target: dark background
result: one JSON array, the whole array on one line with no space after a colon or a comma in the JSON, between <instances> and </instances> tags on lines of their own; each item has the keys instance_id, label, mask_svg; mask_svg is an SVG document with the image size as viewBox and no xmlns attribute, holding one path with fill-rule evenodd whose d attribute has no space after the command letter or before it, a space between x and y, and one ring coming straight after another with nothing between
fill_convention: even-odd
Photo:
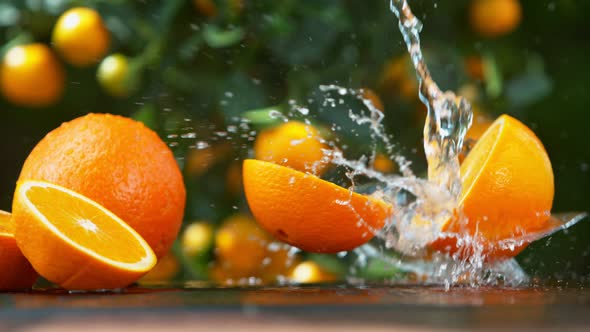
<instances>
[{"instance_id":1,"label":"dark background","mask_svg":"<svg viewBox=\"0 0 590 332\"><path fill-rule=\"evenodd\" d=\"M242 193L227 193L226 170L249 154L250 141L236 138L230 141L231 151L201 174L190 174L185 162L197 140L215 145L224 140L215 131L223 130L245 111L286 104L289 98L306 105L320 84L336 84L352 88L369 87L377 92L385 104L386 126L400 144L402 152L415 162L418 172L424 168L420 143L421 127L418 100L405 98L398 91L381 89L379 81L387 62L406 53L395 17L389 10L388 1L288 0L245 0L242 9L235 9L229 1L214 1L220 10L214 17L205 16L189 1L32 1L0 0L0 47L22 33L27 33L33 40L49 43L52 25L65 8L82 4L97 8L113 34L112 51L138 58L151 45L158 49L157 56L143 69L139 89L128 98L114 98L103 92L96 81L96 66L80 69L67 66L66 93L60 102L47 108L33 109L17 107L0 98L0 209L10 210L12 195L21 165L29 152L44 135L61 123L90 112L116 113L139 118L155 129L170 143L185 173L188 191L186 220L205 219L217 222L237 209L246 211ZM473 31L467 18L469 1L419 1L409 3L424 23L422 38L426 59L441 88L456 90L468 83L480 92L478 107L493 116L508 113L523 121L535 131L548 151L555 173L554 211L590 211L590 154L588 129L590 96L587 80L590 74L590 53L588 13L590 2L582 0L522 0L523 18L518 28L508 35L491 39L482 38ZM519 258L528 271L538 276L583 281L590 277L590 222L584 220L569 230L534 243ZM480 83L465 72L465 57L474 55L492 59L501 78L493 82L487 77ZM3 16L8 7L21 13L16 19ZM487 86L492 83L501 85L499 93L487 93ZM196 137L178 138L170 134L194 133Z\"/></svg>"}]
</instances>

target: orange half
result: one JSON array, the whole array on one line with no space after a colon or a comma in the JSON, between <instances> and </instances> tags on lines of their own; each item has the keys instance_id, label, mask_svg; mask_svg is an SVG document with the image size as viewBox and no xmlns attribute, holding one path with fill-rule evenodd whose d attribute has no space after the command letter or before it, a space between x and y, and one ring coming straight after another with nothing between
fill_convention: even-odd
<instances>
[{"instance_id":1,"label":"orange half","mask_svg":"<svg viewBox=\"0 0 590 332\"><path fill-rule=\"evenodd\" d=\"M147 242L121 219L94 201L66 188L45 182L27 180L18 183L13 202L13 219L15 223L15 238L24 255L42 276L66 289L108 289L125 287L138 279L150 270L156 263L156 257Z\"/></svg>"},{"instance_id":2,"label":"orange half","mask_svg":"<svg viewBox=\"0 0 590 332\"><path fill-rule=\"evenodd\" d=\"M245 160L243 167L243 178L246 197L251 210L258 223L275 237L282 241L309 252L332 253L354 249L370 240L392 214L392 205L369 196L358 194L312 175L272 163L258 160Z\"/></svg>"},{"instance_id":3,"label":"orange half","mask_svg":"<svg viewBox=\"0 0 590 332\"><path fill-rule=\"evenodd\" d=\"M485 131L461 165L461 177L463 188L460 203L464 217L452 221L443 227L443 232L455 233L459 236L466 234L475 238L483 247L483 252L488 260L514 256L527 246L527 242L515 243L504 247L498 246L502 242L508 242L512 239L524 238L527 234L540 231L548 227L554 192L554 176L549 158L541 142L529 128L514 118L503 114ZM436 249L454 252L458 251L456 237L450 237L435 241L431 246ZM467 249L464 254L470 254Z\"/></svg>"}]
</instances>

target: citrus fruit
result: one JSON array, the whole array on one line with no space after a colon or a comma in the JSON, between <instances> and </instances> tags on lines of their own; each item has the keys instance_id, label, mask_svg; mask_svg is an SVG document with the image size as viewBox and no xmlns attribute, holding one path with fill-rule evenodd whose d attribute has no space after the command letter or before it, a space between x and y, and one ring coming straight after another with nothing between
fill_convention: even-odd
<instances>
[{"instance_id":1,"label":"citrus fruit","mask_svg":"<svg viewBox=\"0 0 590 332\"><path fill-rule=\"evenodd\" d=\"M220 144L207 146L203 148L191 148L185 157L184 171L187 176L194 177L198 177L203 175L215 165L226 158L231 155L232 146L230 144L222 143Z\"/></svg>"},{"instance_id":2,"label":"citrus fruit","mask_svg":"<svg viewBox=\"0 0 590 332\"><path fill-rule=\"evenodd\" d=\"M261 283L261 280L256 277L253 273L242 271L234 270L228 265L218 261L214 261L208 268L208 279L218 284L223 286L240 285L251 285L255 284L257 285Z\"/></svg>"},{"instance_id":3,"label":"citrus fruit","mask_svg":"<svg viewBox=\"0 0 590 332\"><path fill-rule=\"evenodd\" d=\"M27 260L22 254L17 245L14 235L14 224L11 218L11 214L0 210L0 272L0 291L5 290L15 290L31 288L37 279L38 275Z\"/></svg>"},{"instance_id":4,"label":"citrus fruit","mask_svg":"<svg viewBox=\"0 0 590 332\"><path fill-rule=\"evenodd\" d=\"M178 260L175 255L171 252L158 260L156 265L146 274L137 282L141 284L146 284L162 282L170 281L172 279L177 275L180 269L180 264Z\"/></svg>"},{"instance_id":5,"label":"citrus fruit","mask_svg":"<svg viewBox=\"0 0 590 332\"><path fill-rule=\"evenodd\" d=\"M206 0L193 0L193 6L203 15L210 18L217 16L221 9L226 11L229 16L235 16L239 15L242 11L244 7L244 0L226 0L222 1Z\"/></svg>"},{"instance_id":6,"label":"citrus fruit","mask_svg":"<svg viewBox=\"0 0 590 332\"><path fill-rule=\"evenodd\" d=\"M486 130L490 127L493 122L493 118L485 113L474 109L473 112L472 122L471 126L467 132L466 131L465 140L478 141Z\"/></svg>"},{"instance_id":7,"label":"citrus fruit","mask_svg":"<svg viewBox=\"0 0 590 332\"><path fill-rule=\"evenodd\" d=\"M213 0L192 0L193 4L196 9L203 15L209 17L213 17L217 15L217 6L214 2Z\"/></svg>"},{"instance_id":8,"label":"citrus fruit","mask_svg":"<svg viewBox=\"0 0 590 332\"><path fill-rule=\"evenodd\" d=\"M411 58L406 54L394 57L390 61L386 63L382 71L379 84L381 90L383 90L384 94L390 94L392 91L396 91L404 99L408 101L412 101L417 99L419 86L411 60Z\"/></svg>"},{"instance_id":9,"label":"citrus fruit","mask_svg":"<svg viewBox=\"0 0 590 332\"><path fill-rule=\"evenodd\" d=\"M215 251L217 258L221 265L226 267L228 270L238 272L243 275L253 275L257 271L266 255L266 248L270 241L270 237L266 232L259 228L255 221L245 215L237 214L224 220L221 226L215 236Z\"/></svg>"},{"instance_id":10,"label":"citrus fruit","mask_svg":"<svg viewBox=\"0 0 590 332\"><path fill-rule=\"evenodd\" d=\"M473 55L465 58L464 62L465 70L469 77L477 81L484 81L485 77L485 69L484 62L482 57L477 55Z\"/></svg>"},{"instance_id":11,"label":"citrus fruit","mask_svg":"<svg viewBox=\"0 0 590 332\"><path fill-rule=\"evenodd\" d=\"M99 62L102 57L107 53L110 45L110 33L107 29L99 13L93 9L84 7L76 7L68 10L60 16L55 25L52 34L52 44L67 62L78 67L84 67Z\"/></svg>"},{"instance_id":12,"label":"citrus fruit","mask_svg":"<svg viewBox=\"0 0 590 332\"><path fill-rule=\"evenodd\" d=\"M300 261L299 257L290 249L294 248L286 244L272 243L267 246L266 256L262 262L259 273L263 283L270 283L279 282L283 280L291 273L293 269Z\"/></svg>"},{"instance_id":13,"label":"citrus fruit","mask_svg":"<svg viewBox=\"0 0 590 332\"><path fill-rule=\"evenodd\" d=\"M111 95L121 97L128 96L132 88L129 76L129 63L128 58L124 55L119 53L110 55L102 60L97 71L97 78L99 83L104 90Z\"/></svg>"},{"instance_id":14,"label":"citrus fruit","mask_svg":"<svg viewBox=\"0 0 590 332\"><path fill-rule=\"evenodd\" d=\"M254 262L252 266L246 269L238 269L229 262L218 259L210 266L209 271L210 279L222 285L243 285L254 284L258 285L265 284L271 284L285 281L291 273L293 269L300 261L297 255L290 251L291 247L285 244L269 243L265 249L265 254L259 262Z\"/></svg>"},{"instance_id":15,"label":"citrus fruit","mask_svg":"<svg viewBox=\"0 0 590 332\"><path fill-rule=\"evenodd\" d=\"M520 23L522 15L522 10L519 0L472 0L469 12L471 25L476 32L485 37L497 37L512 32Z\"/></svg>"},{"instance_id":16,"label":"citrus fruit","mask_svg":"<svg viewBox=\"0 0 590 332\"><path fill-rule=\"evenodd\" d=\"M329 272L324 270L320 265L313 261L304 261L294 267L288 278L292 282L305 284L306 283L321 283L332 282L337 280L336 276Z\"/></svg>"},{"instance_id":17,"label":"citrus fruit","mask_svg":"<svg viewBox=\"0 0 590 332\"><path fill-rule=\"evenodd\" d=\"M117 215L138 232L150 245L158 257L167 254L178 233L183 218L186 194L181 172L171 151L158 135L141 123L128 118L107 114L89 114L63 124L46 135L35 147L25 161L19 177L20 180L31 179L48 181L71 189L97 202Z\"/></svg>"},{"instance_id":18,"label":"citrus fruit","mask_svg":"<svg viewBox=\"0 0 590 332\"><path fill-rule=\"evenodd\" d=\"M367 88L363 88L362 90L361 88L361 95L363 99L370 101L373 107L382 112L384 111L384 106L379 96L372 90Z\"/></svg>"},{"instance_id":19,"label":"citrus fruit","mask_svg":"<svg viewBox=\"0 0 590 332\"><path fill-rule=\"evenodd\" d=\"M114 214L95 202L69 189L42 181L18 181L13 202L13 219L15 223L15 236L17 243L23 254L35 269L46 279L67 289L107 289L124 287L134 282L151 269L156 263L156 257L147 243L130 227Z\"/></svg>"},{"instance_id":20,"label":"citrus fruit","mask_svg":"<svg viewBox=\"0 0 590 332\"><path fill-rule=\"evenodd\" d=\"M460 153L459 158L461 164L468 153L473 147L483 134L490 126L493 122L493 118L485 113L478 110L474 107L473 112L472 123L470 127L466 133L464 140L464 144L463 151Z\"/></svg>"},{"instance_id":21,"label":"citrus fruit","mask_svg":"<svg viewBox=\"0 0 590 332\"><path fill-rule=\"evenodd\" d=\"M181 244L183 252L190 257L200 256L207 252L213 245L214 239L213 227L209 223L202 221L197 221L189 224L185 229L181 237Z\"/></svg>"},{"instance_id":22,"label":"citrus fruit","mask_svg":"<svg viewBox=\"0 0 590 332\"><path fill-rule=\"evenodd\" d=\"M396 168L396 164L386 155L382 153L378 153L375 157L375 158L373 162L373 168L378 171L382 173L389 173L393 172Z\"/></svg>"},{"instance_id":23,"label":"citrus fruit","mask_svg":"<svg viewBox=\"0 0 590 332\"><path fill-rule=\"evenodd\" d=\"M245 160L243 166L244 189L249 206L258 223L278 239L301 249L311 252L331 253L353 249L369 241L382 226L391 214L392 207L388 204L372 197L358 194L314 176L272 163L256 160Z\"/></svg>"},{"instance_id":24,"label":"citrus fruit","mask_svg":"<svg viewBox=\"0 0 590 332\"><path fill-rule=\"evenodd\" d=\"M61 65L49 48L45 44L31 44L16 46L8 50L3 59L0 71L0 81L2 93L6 99L15 104L20 106L37 107L47 106L56 102L61 98L64 87L64 73Z\"/></svg>"},{"instance_id":25,"label":"citrus fruit","mask_svg":"<svg viewBox=\"0 0 590 332\"><path fill-rule=\"evenodd\" d=\"M443 237L432 244L434 249L452 252L459 251L461 255L473 254L468 246L457 245L457 238L466 234L473 237L482 245L481 252L487 260L516 256L528 243L514 243L507 246L498 245L503 241L509 243L511 239L516 239L529 233L544 229L549 220L554 192L554 179L551 164L543 145L531 130L519 121L507 115L502 115L486 130L461 165L461 179L464 187L459 201L464 217L452 220L443 226L443 231L457 236Z\"/></svg>"},{"instance_id":26,"label":"citrus fruit","mask_svg":"<svg viewBox=\"0 0 590 332\"><path fill-rule=\"evenodd\" d=\"M259 133L254 145L255 158L260 160L269 161L290 167L303 172L311 172L315 174L321 174L328 164L324 157L323 149L327 149L317 129L310 125L297 121L290 121Z\"/></svg>"}]
</instances>

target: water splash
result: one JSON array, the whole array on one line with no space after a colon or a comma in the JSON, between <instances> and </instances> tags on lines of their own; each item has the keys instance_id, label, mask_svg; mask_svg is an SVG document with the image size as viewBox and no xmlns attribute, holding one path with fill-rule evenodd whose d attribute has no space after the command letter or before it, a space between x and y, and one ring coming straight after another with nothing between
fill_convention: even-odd
<instances>
[{"instance_id":1,"label":"water splash","mask_svg":"<svg viewBox=\"0 0 590 332\"><path fill-rule=\"evenodd\" d=\"M441 230L457 210L457 197L450 188L436 181L415 177L406 158L397 151L392 137L387 134L383 124L384 114L363 96L363 91L332 85L323 85L318 88L324 95L320 96L327 108L336 108L342 103L332 95L342 97L349 96L362 101L363 108L348 108L347 117L359 128L366 127L370 128L373 149L357 159L349 159L336 141L325 139L321 141L331 148L324 150L324 158L334 165L346 170L345 175L350 182L349 190L369 193L392 204L394 213L383 229L373 229L359 218L359 226L364 226L377 236L371 243L354 250L357 260L355 267L360 268L373 258L385 261L395 269L420 277L419 282L449 286L459 284L466 284L471 286L491 285L517 286L529 282L528 277L514 259L491 263L486 262L482 243L477 234L457 237L458 245L471 252L467 255L460 253L451 257L445 254L428 252L428 244L441 237L458 235L445 233ZM573 213L553 216L544 229L498 243L501 248L515 248L571 226L586 215ZM372 168L377 145L384 146L389 156L400 165L400 174L384 174ZM302 106L291 100L287 111L273 110L273 117L282 121L304 118L305 123L310 123L311 106ZM368 179L373 185L371 190L365 191L357 183L359 178ZM445 176L453 175L460 182L458 160L455 172L446 172ZM450 158L457 158L456 150L441 150ZM451 135L440 135L435 139L446 140L455 140ZM391 277L394 282L405 282L399 275ZM339 129L332 128L333 133L337 136ZM359 281L351 275L350 282ZM353 207L343 200L341 204Z\"/></svg>"},{"instance_id":2,"label":"water splash","mask_svg":"<svg viewBox=\"0 0 590 332\"><path fill-rule=\"evenodd\" d=\"M472 122L471 106L465 98L456 95L451 91L442 91L431 76L421 51L420 40L421 23L413 14L406 0L390 0L390 7L399 20L399 28L406 43L419 83L419 97L428 109L423 134L423 142L428 164L428 179L420 179L413 174L408 160L397 151L393 139L388 135L383 126L384 115L361 91L334 85L321 85L318 90L323 93L323 106L334 109L343 103L342 97L351 96L362 102L364 109L348 109L347 116L356 126L370 128L371 150L356 160L347 159L337 141L327 139L322 142L331 148L325 150L325 160L346 170L345 174L349 181L351 191L358 191L357 181L359 177L372 179L377 184L372 193L392 204L394 213L383 229L370 229L377 237L372 243L356 249L357 265L362 265L371 259L378 258L384 260L397 269L421 276L421 282L443 284L448 287L455 284L483 285L496 284L515 286L528 282L528 277L514 259L491 263L486 262L482 241L477 233L469 235L445 234L441 229L453 216L460 215L459 203L462 187L458 155L463 149L464 137ZM498 243L499 248L513 249L573 225L585 216L584 214L555 215L542 230ZM312 107L299 105L296 101L289 101L288 109L272 109L268 114L271 119L284 122L302 118L305 123L310 123ZM450 257L444 254L428 252L427 245L444 236L456 237L458 246L470 252L466 255L460 252ZM388 156L398 163L400 175L381 174L372 167L377 151L378 144L384 146ZM242 122L239 128L254 136L246 122ZM334 125L331 130L334 134L340 129Z\"/></svg>"},{"instance_id":3,"label":"water splash","mask_svg":"<svg viewBox=\"0 0 590 332\"><path fill-rule=\"evenodd\" d=\"M423 25L412 12L406 0L391 0L390 7L399 20L399 28L405 42L418 78L420 99L427 108L427 115L424 130L424 148L428 164L428 180L447 189L456 200L461 192L461 185L458 156L462 148L465 135L471 124L472 118L471 106L465 98L456 96L452 91L442 92L431 76L422 54L419 35Z\"/></svg>"}]
</instances>

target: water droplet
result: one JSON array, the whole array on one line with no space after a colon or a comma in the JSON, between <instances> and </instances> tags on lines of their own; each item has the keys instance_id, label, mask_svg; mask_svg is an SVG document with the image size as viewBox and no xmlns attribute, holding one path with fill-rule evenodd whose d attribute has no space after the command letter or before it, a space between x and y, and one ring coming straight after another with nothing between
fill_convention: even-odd
<instances>
[{"instance_id":1,"label":"water droplet","mask_svg":"<svg viewBox=\"0 0 590 332\"><path fill-rule=\"evenodd\" d=\"M214 132L215 135L219 137L225 137L229 134L227 132L223 131L218 131Z\"/></svg>"}]
</instances>

